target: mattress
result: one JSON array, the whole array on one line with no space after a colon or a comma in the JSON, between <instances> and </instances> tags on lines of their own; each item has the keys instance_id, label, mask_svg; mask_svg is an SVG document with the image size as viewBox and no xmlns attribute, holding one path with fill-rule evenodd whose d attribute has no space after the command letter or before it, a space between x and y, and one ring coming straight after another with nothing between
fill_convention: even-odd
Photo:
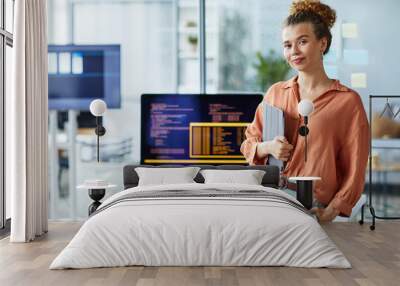
<instances>
[{"instance_id":1,"label":"mattress","mask_svg":"<svg viewBox=\"0 0 400 286\"><path fill-rule=\"evenodd\" d=\"M279 190L261 186L234 184L194 184L183 184L135 187L116 194L104 201L97 211L85 222L75 236L50 265L50 269L109 267L140 265L149 266L277 266L351 268L350 264L343 254L330 239L314 217L294 198Z\"/></svg>"}]
</instances>

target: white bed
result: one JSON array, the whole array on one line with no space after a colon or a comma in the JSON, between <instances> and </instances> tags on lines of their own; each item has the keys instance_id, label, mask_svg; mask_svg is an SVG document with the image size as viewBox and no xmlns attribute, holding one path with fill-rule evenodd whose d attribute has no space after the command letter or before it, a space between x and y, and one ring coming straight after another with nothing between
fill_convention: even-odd
<instances>
[{"instance_id":1,"label":"white bed","mask_svg":"<svg viewBox=\"0 0 400 286\"><path fill-rule=\"evenodd\" d=\"M233 184L193 184L186 184L134 187L114 195L105 201L100 207L98 212L87 220L72 240L51 264L49 269L105 267L136 265L155 266L278 266L350 268L350 264L313 217L294 205L298 201L279 190L261 186ZM264 191L274 199L240 196L229 196L225 197L211 196L194 197L182 196L121 200L121 198L144 193L147 191L162 192L173 190L196 192L239 192L251 195L252 191Z\"/></svg>"}]
</instances>

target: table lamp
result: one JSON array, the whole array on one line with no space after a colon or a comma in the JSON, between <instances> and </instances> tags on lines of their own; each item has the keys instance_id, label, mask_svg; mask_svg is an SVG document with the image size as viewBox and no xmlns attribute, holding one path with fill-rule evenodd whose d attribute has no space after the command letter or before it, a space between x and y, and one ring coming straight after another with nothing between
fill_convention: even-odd
<instances>
[{"instance_id":1,"label":"table lamp","mask_svg":"<svg viewBox=\"0 0 400 286\"><path fill-rule=\"evenodd\" d=\"M305 137L305 162L307 162L307 136L309 132L309 130L307 126L308 124L308 118L310 114L314 111L314 107L313 102L307 99L302 99L298 105L298 111L301 116L303 116L304 120L304 125L301 126L298 131L301 136Z\"/></svg>"},{"instance_id":2,"label":"table lamp","mask_svg":"<svg viewBox=\"0 0 400 286\"><path fill-rule=\"evenodd\" d=\"M313 204L313 182L322 179L319 177L314 177L311 176L307 177L290 177L288 182L295 182L297 186L296 199L302 203L306 209L311 209ZM304 154L305 162L307 162L307 136L309 132L308 126L308 118L314 110L313 102L307 99L302 99L298 105L298 111L300 115L304 117L304 125L301 126L298 131L301 136L305 137L305 147Z\"/></svg>"},{"instance_id":3,"label":"table lamp","mask_svg":"<svg viewBox=\"0 0 400 286\"><path fill-rule=\"evenodd\" d=\"M78 186L78 189L88 189L89 196L94 202L89 206L88 210L89 216L96 211L101 204L100 200L105 196L106 188L115 187L115 185L109 185L105 180L96 179L92 180L85 180L84 184ZM96 126L95 133L97 136L97 161L99 164L99 137L104 135L106 131L102 125L99 117L103 116L107 109L107 105L102 99L96 99L91 102L89 107L91 114L96 117Z\"/></svg>"},{"instance_id":4,"label":"table lamp","mask_svg":"<svg viewBox=\"0 0 400 286\"><path fill-rule=\"evenodd\" d=\"M97 136L97 162L99 162L99 137L104 135L106 132L105 128L102 125L99 119L99 117L103 116L107 109L107 105L106 104L103 100L99 99L94 99L90 104L90 113L96 117L96 126L95 133Z\"/></svg>"}]
</instances>

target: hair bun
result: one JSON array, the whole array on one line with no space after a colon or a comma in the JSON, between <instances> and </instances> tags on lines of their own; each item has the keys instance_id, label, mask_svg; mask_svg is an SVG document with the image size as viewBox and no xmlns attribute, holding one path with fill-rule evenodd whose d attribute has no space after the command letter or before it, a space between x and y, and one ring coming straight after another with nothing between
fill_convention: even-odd
<instances>
[{"instance_id":1,"label":"hair bun","mask_svg":"<svg viewBox=\"0 0 400 286\"><path fill-rule=\"evenodd\" d=\"M332 28L336 20L336 11L331 8L328 5L324 4L317 0L299 0L293 2L290 8L290 15L292 15L300 13L305 11L309 11L318 14L323 20L330 30L330 28Z\"/></svg>"}]
</instances>

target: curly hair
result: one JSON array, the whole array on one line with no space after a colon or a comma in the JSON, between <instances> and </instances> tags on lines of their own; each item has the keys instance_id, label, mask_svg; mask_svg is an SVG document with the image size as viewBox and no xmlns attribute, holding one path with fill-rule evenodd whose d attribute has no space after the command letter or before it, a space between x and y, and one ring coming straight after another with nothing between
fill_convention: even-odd
<instances>
[{"instance_id":1,"label":"curly hair","mask_svg":"<svg viewBox=\"0 0 400 286\"><path fill-rule=\"evenodd\" d=\"M289 26L298 24L303 23L311 23L315 34L318 40L324 37L328 38L327 39L327 46L323 54L327 54L329 50L332 40L332 35L330 30L333 26L336 20L336 13L333 9L317 0L301 0L297 1L294 1L291 6L289 15L284 22L284 26Z\"/></svg>"}]
</instances>

